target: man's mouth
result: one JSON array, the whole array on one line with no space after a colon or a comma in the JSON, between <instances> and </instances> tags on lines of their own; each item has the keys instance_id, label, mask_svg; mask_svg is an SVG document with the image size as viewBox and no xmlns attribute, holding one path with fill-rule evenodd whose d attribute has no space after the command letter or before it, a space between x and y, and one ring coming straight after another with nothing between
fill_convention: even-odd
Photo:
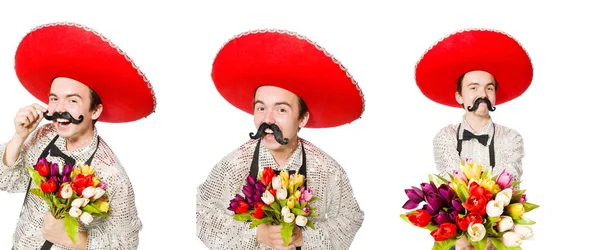
<instances>
[{"instance_id":1,"label":"man's mouth","mask_svg":"<svg viewBox=\"0 0 600 250\"><path fill-rule=\"evenodd\" d=\"M57 118L56 121L61 125L65 126L70 124L71 122L67 119L61 118Z\"/></svg>"}]
</instances>

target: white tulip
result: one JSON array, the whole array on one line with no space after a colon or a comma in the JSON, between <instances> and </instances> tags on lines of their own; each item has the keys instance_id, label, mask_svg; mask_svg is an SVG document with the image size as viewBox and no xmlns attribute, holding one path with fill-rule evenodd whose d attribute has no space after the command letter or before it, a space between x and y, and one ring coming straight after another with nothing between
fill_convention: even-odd
<instances>
[{"instance_id":1,"label":"white tulip","mask_svg":"<svg viewBox=\"0 0 600 250\"><path fill-rule=\"evenodd\" d=\"M285 205L282 209L281 214L285 216L286 215L291 213L290 209L286 206Z\"/></svg>"},{"instance_id":2,"label":"white tulip","mask_svg":"<svg viewBox=\"0 0 600 250\"><path fill-rule=\"evenodd\" d=\"M498 231L501 232L505 232L505 231L513 229L514 225L514 223L513 219L509 216L500 216L500 220L497 225Z\"/></svg>"},{"instance_id":3,"label":"white tulip","mask_svg":"<svg viewBox=\"0 0 600 250\"><path fill-rule=\"evenodd\" d=\"M95 192L95 188L90 186L86 188L82 191L82 195L84 198L88 198L88 199L94 196Z\"/></svg>"},{"instance_id":4,"label":"white tulip","mask_svg":"<svg viewBox=\"0 0 600 250\"><path fill-rule=\"evenodd\" d=\"M73 191L70 185L65 185L62 189L60 195L63 199L68 199L72 197Z\"/></svg>"},{"instance_id":5,"label":"white tulip","mask_svg":"<svg viewBox=\"0 0 600 250\"><path fill-rule=\"evenodd\" d=\"M507 206L509 205L513 194L513 190L511 188L507 188L496 194L495 199L497 201L498 201L502 202L503 206Z\"/></svg>"},{"instance_id":6,"label":"white tulip","mask_svg":"<svg viewBox=\"0 0 600 250\"><path fill-rule=\"evenodd\" d=\"M83 224L88 225L93 221L93 219L92 215L86 212L83 212L80 217L80 220Z\"/></svg>"},{"instance_id":7,"label":"white tulip","mask_svg":"<svg viewBox=\"0 0 600 250\"><path fill-rule=\"evenodd\" d=\"M510 231L503 233L502 240L503 244L507 246L508 247L514 247L519 246L521 245L523 236L517 233Z\"/></svg>"},{"instance_id":8,"label":"white tulip","mask_svg":"<svg viewBox=\"0 0 600 250\"><path fill-rule=\"evenodd\" d=\"M503 215L502 214L504 210L504 206L502 201L494 200L490 200L487 204L486 208L486 212L488 216L493 217L499 217L497 216Z\"/></svg>"},{"instance_id":9,"label":"white tulip","mask_svg":"<svg viewBox=\"0 0 600 250\"><path fill-rule=\"evenodd\" d=\"M513 230L514 232L519 234L522 236L524 240L532 238L534 236L532 228L526 225L522 225L519 224L515 225Z\"/></svg>"},{"instance_id":10,"label":"white tulip","mask_svg":"<svg viewBox=\"0 0 600 250\"><path fill-rule=\"evenodd\" d=\"M278 176L276 176L272 178L272 188L276 190L280 189L281 187L282 189L282 185L281 178Z\"/></svg>"},{"instance_id":11,"label":"white tulip","mask_svg":"<svg viewBox=\"0 0 600 250\"><path fill-rule=\"evenodd\" d=\"M74 200L73 200L71 204L72 207L78 207L76 208L84 207L89 203L89 199L83 198L78 198Z\"/></svg>"},{"instance_id":12,"label":"white tulip","mask_svg":"<svg viewBox=\"0 0 600 250\"><path fill-rule=\"evenodd\" d=\"M69 215L75 218L77 218L82 214L82 210L77 207L71 207L71 209L69 211Z\"/></svg>"},{"instance_id":13,"label":"white tulip","mask_svg":"<svg viewBox=\"0 0 600 250\"><path fill-rule=\"evenodd\" d=\"M277 189L277 191L276 195L278 200L287 200L288 196L287 198L287 189L285 188L279 188L281 189Z\"/></svg>"},{"instance_id":14,"label":"white tulip","mask_svg":"<svg viewBox=\"0 0 600 250\"><path fill-rule=\"evenodd\" d=\"M284 215L284 222L289 223L290 223L294 222L295 216L293 213L288 213Z\"/></svg>"},{"instance_id":15,"label":"white tulip","mask_svg":"<svg viewBox=\"0 0 600 250\"><path fill-rule=\"evenodd\" d=\"M307 217L300 215L299 214L296 218L296 225L300 226L301 227L305 226L306 225L308 221Z\"/></svg>"},{"instance_id":16,"label":"white tulip","mask_svg":"<svg viewBox=\"0 0 600 250\"><path fill-rule=\"evenodd\" d=\"M97 187L96 189L95 187L93 198L91 199L95 200L100 198L104 195L106 191L102 189Z\"/></svg>"},{"instance_id":17,"label":"white tulip","mask_svg":"<svg viewBox=\"0 0 600 250\"><path fill-rule=\"evenodd\" d=\"M476 242L481 240L485 237L486 233L486 230L482 223L471 223L468 228L468 233L470 237L471 241Z\"/></svg>"},{"instance_id":18,"label":"white tulip","mask_svg":"<svg viewBox=\"0 0 600 250\"><path fill-rule=\"evenodd\" d=\"M274 202L274 196L269 191L264 191L261 197L261 200L267 205L269 205Z\"/></svg>"}]
</instances>

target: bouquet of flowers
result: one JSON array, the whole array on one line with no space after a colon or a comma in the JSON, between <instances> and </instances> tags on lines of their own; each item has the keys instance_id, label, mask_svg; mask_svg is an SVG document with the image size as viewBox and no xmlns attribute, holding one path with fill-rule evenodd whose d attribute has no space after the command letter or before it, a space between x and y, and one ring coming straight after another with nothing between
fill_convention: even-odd
<instances>
[{"instance_id":1,"label":"bouquet of flowers","mask_svg":"<svg viewBox=\"0 0 600 250\"><path fill-rule=\"evenodd\" d=\"M79 225L77 219L86 225L93 221L93 216L107 217L110 209L108 198L106 191L107 186L105 182L100 181L97 176L94 176L95 170L89 166L78 162L74 167L67 164L61 167L56 163L50 162L44 158L40 158L35 166L27 167L34 183L39 187L30 190L31 193L41 198L47 203L50 208L50 212L55 219L64 219L64 223L66 231L73 243L76 243Z\"/></svg>"},{"instance_id":2,"label":"bouquet of flowers","mask_svg":"<svg viewBox=\"0 0 600 250\"><path fill-rule=\"evenodd\" d=\"M534 234L531 227L535 222L523 217L524 213L528 212L540 206L527 202L525 190L515 190L520 182L513 182L513 176L504 170L497 176L490 176L490 169L483 171L481 165L469 159L461 163L460 171L456 170L450 176L450 181L438 175L429 175L429 183L422 183L420 188L414 187L405 190L409 200L404 204L403 208L411 211L400 215L402 219L414 225L428 230L435 241L433 250L446 250L453 246L459 238L466 234L467 238L476 249L480 250L485 249L488 240L499 250L514 250L521 249L522 240L530 239ZM422 208L416 209L421 202L425 202Z\"/></svg>"},{"instance_id":3,"label":"bouquet of flowers","mask_svg":"<svg viewBox=\"0 0 600 250\"><path fill-rule=\"evenodd\" d=\"M250 175L246 179L246 183L241 190L244 196L237 194L230 202L229 210L234 211L234 219L240 221L251 221L250 229L262 224L282 225L281 234L286 246L288 245L294 229L294 224L300 227L308 226L314 230L314 225L308 218L319 216L314 212L315 208L311 206L312 202L319 199L312 196L312 190L305 187L305 177L300 174L291 174L286 170L281 171L279 175L275 175L274 170L270 167L266 167L259 173L258 180Z\"/></svg>"}]
</instances>

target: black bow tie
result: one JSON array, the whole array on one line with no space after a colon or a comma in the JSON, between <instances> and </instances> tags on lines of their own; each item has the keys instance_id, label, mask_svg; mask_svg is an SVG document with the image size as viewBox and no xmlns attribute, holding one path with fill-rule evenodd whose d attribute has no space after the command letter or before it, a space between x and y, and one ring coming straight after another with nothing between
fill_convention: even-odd
<instances>
[{"instance_id":1,"label":"black bow tie","mask_svg":"<svg viewBox=\"0 0 600 250\"><path fill-rule=\"evenodd\" d=\"M469 131L467 130L463 130L463 136L462 140L464 141L465 140L477 139L482 145L486 146L489 138L489 135L485 134L481 135L475 135Z\"/></svg>"},{"instance_id":2,"label":"black bow tie","mask_svg":"<svg viewBox=\"0 0 600 250\"><path fill-rule=\"evenodd\" d=\"M50 148L50 150L49 154L52 156L59 157L63 159L65 164L67 164L71 166L72 167L76 164L76 160L63 153L56 145L52 145Z\"/></svg>"}]
</instances>

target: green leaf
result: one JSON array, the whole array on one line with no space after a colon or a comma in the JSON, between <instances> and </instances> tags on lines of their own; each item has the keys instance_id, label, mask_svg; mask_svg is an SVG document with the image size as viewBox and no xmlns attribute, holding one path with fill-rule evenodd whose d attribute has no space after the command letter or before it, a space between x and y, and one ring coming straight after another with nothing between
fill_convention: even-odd
<instances>
[{"instance_id":1,"label":"green leaf","mask_svg":"<svg viewBox=\"0 0 600 250\"><path fill-rule=\"evenodd\" d=\"M309 211L311 212L306 216L309 217L318 217L319 215L313 211Z\"/></svg>"},{"instance_id":2,"label":"green leaf","mask_svg":"<svg viewBox=\"0 0 600 250\"><path fill-rule=\"evenodd\" d=\"M232 217L234 217L234 220L241 221L251 221L253 217L248 213L243 213L241 214L236 214Z\"/></svg>"},{"instance_id":3,"label":"green leaf","mask_svg":"<svg viewBox=\"0 0 600 250\"><path fill-rule=\"evenodd\" d=\"M432 250L447 250L454 246L456 242L456 239L452 238L444 241L435 241L434 246L433 244Z\"/></svg>"},{"instance_id":4,"label":"green leaf","mask_svg":"<svg viewBox=\"0 0 600 250\"><path fill-rule=\"evenodd\" d=\"M284 242L284 245L287 246L289 245L291 237L293 232L294 226L294 224L288 223L283 223L282 226L281 231L281 235Z\"/></svg>"},{"instance_id":5,"label":"green leaf","mask_svg":"<svg viewBox=\"0 0 600 250\"><path fill-rule=\"evenodd\" d=\"M313 225L312 221L308 220L306 226L310 227L311 229L315 230L314 223Z\"/></svg>"},{"instance_id":6,"label":"green leaf","mask_svg":"<svg viewBox=\"0 0 600 250\"><path fill-rule=\"evenodd\" d=\"M36 185L36 186L40 187L41 180L47 181L46 180L46 178L39 175L39 173L31 167L28 167L28 170L31 176L33 181Z\"/></svg>"},{"instance_id":7,"label":"green leaf","mask_svg":"<svg viewBox=\"0 0 600 250\"><path fill-rule=\"evenodd\" d=\"M273 218L269 217L262 217L264 218L254 220L250 225L249 229L250 228L251 229L261 224L267 224L273 222Z\"/></svg>"},{"instance_id":8,"label":"green leaf","mask_svg":"<svg viewBox=\"0 0 600 250\"><path fill-rule=\"evenodd\" d=\"M485 170L480 177L482 180L486 178L490 173L491 168L489 168Z\"/></svg>"},{"instance_id":9,"label":"green leaf","mask_svg":"<svg viewBox=\"0 0 600 250\"><path fill-rule=\"evenodd\" d=\"M526 202L524 203L523 204L525 211L525 212L529 212L537 208L539 208L539 205L531 203Z\"/></svg>"},{"instance_id":10,"label":"green leaf","mask_svg":"<svg viewBox=\"0 0 600 250\"><path fill-rule=\"evenodd\" d=\"M279 204L281 207L282 208L286 206L287 206L287 200L279 200L279 202L278 200Z\"/></svg>"},{"instance_id":11,"label":"green leaf","mask_svg":"<svg viewBox=\"0 0 600 250\"><path fill-rule=\"evenodd\" d=\"M271 212L275 212L275 210L269 206L268 205L266 206L262 206L262 210L266 212L268 211Z\"/></svg>"},{"instance_id":12,"label":"green leaf","mask_svg":"<svg viewBox=\"0 0 600 250\"><path fill-rule=\"evenodd\" d=\"M292 213L296 215L300 215L305 216L306 214L306 212L301 209L297 208L293 208L291 211Z\"/></svg>"},{"instance_id":13,"label":"green leaf","mask_svg":"<svg viewBox=\"0 0 600 250\"><path fill-rule=\"evenodd\" d=\"M438 187L442 184L449 183L450 181L440 175L436 174L429 174L428 177L429 181L435 183L433 184L437 186L435 187Z\"/></svg>"},{"instance_id":14,"label":"green leaf","mask_svg":"<svg viewBox=\"0 0 600 250\"><path fill-rule=\"evenodd\" d=\"M523 249L519 246L515 247L508 247L503 244L501 239L499 238L489 238L489 239L494 246L497 250L521 250Z\"/></svg>"},{"instance_id":15,"label":"green leaf","mask_svg":"<svg viewBox=\"0 0 600 250\"><path fill-rule=\"evenodd\" d=\"M459 197L462 202L466 202L468 198L470 195L466 185L465 184L461 182L462 183L458 184L458 188L457 186L458 191L457 193Z\"/></svg>"},{"instance_id":16,"label":"green leaf","mask_svg":"<svg viewBox=\"0 0 600 250\"><path fill-rule=\"evenodd\" d=\"M49 196L40 189L34 188L36 189L30 189L30 192L35 195L39 197L45 201L48 205L49 207L53 207L53 205L52 200L48 197Z\"/></svg>"},{"instance_id":17,"label":"green leaf","mask_svg":"<svg viewBox=\"0 0 600 250\"><path fill-rule=\"evenodd\" d=\"M485 250L485 249L487 242L487 237L485 237L481 240L475 242L471 241L470 237L467 238L469 238L469 242L474 246L476 250Z\"/></svg>"},{"instance_id":18,"label":"green leaf","mask_svg":"<svg viewBox=\"0 0 600 250\"><path fill-rule=\"evenodd\" d=\"M97 207L90 203L91 204L89 204L82 208L82 212L83 211L90 213L91 215L102 214L102 213Z\"/></svg>"},{"instance_id":19,"label":"green leaf","mask_svg":"<svg viewBox=\"0 0 600 250\"><path fill-rule=\"evenodd\" d=\"M76 244L78 233L78 225L79 227L77 220L73 217L69 215L66 215L64 219L64 226L66 230L66 232L73 243L74 244Z\"/></svg>"},{"instance_id":20,"label":"green leaf","mask_svg":"<svg viewBox=\"0 0 600 250\"><path fill-rule=\"evenodd\" d=\"M320 200L320 198L316 197L312 197L311 200L308 201L309 203Z\"/></svg>"},{"instance_id":21,"label":"green leaf","mask_svg":"<svg viewBox=\"0 0 600 250\"><path fill-rule=\"evenodd\" d=\"M300 208L302 208L306 207L308 203L306 202L301 202L300 204Z\"/></svg>"},{"instance_id":22,"label":"green leaf","mask_svg":"<svg viewBox=\"0 0 600 250\"><path fill-rule=\"evenodd\" d=\"M280 206L278 202L273 202L273 204L272 202L270 206L274 211L275 213L280 214L281 214L282 207Z\"/></svg>"},{"instance_id":23,"label":"green leaf","mask_svg":"<svg viewBox=\"0 0 600 250\"><path fill-rule=\"evenodd\" d=\"M513 188L519 185L520 183L521 185L521 181L516 181L518 182L512 182L512 186Z\"/></svg>"},{"instance_id":24,"label":"green leaf","mask_svg":"<svg viewBox=\"0 0 600 250\"><path fill-rule=\"evenodd\" d=\"M532 220L522 217L515 219L514 217L513 219L515 224L528 225L534 225L536 222Z\"/></svg>"}]
</instances>

